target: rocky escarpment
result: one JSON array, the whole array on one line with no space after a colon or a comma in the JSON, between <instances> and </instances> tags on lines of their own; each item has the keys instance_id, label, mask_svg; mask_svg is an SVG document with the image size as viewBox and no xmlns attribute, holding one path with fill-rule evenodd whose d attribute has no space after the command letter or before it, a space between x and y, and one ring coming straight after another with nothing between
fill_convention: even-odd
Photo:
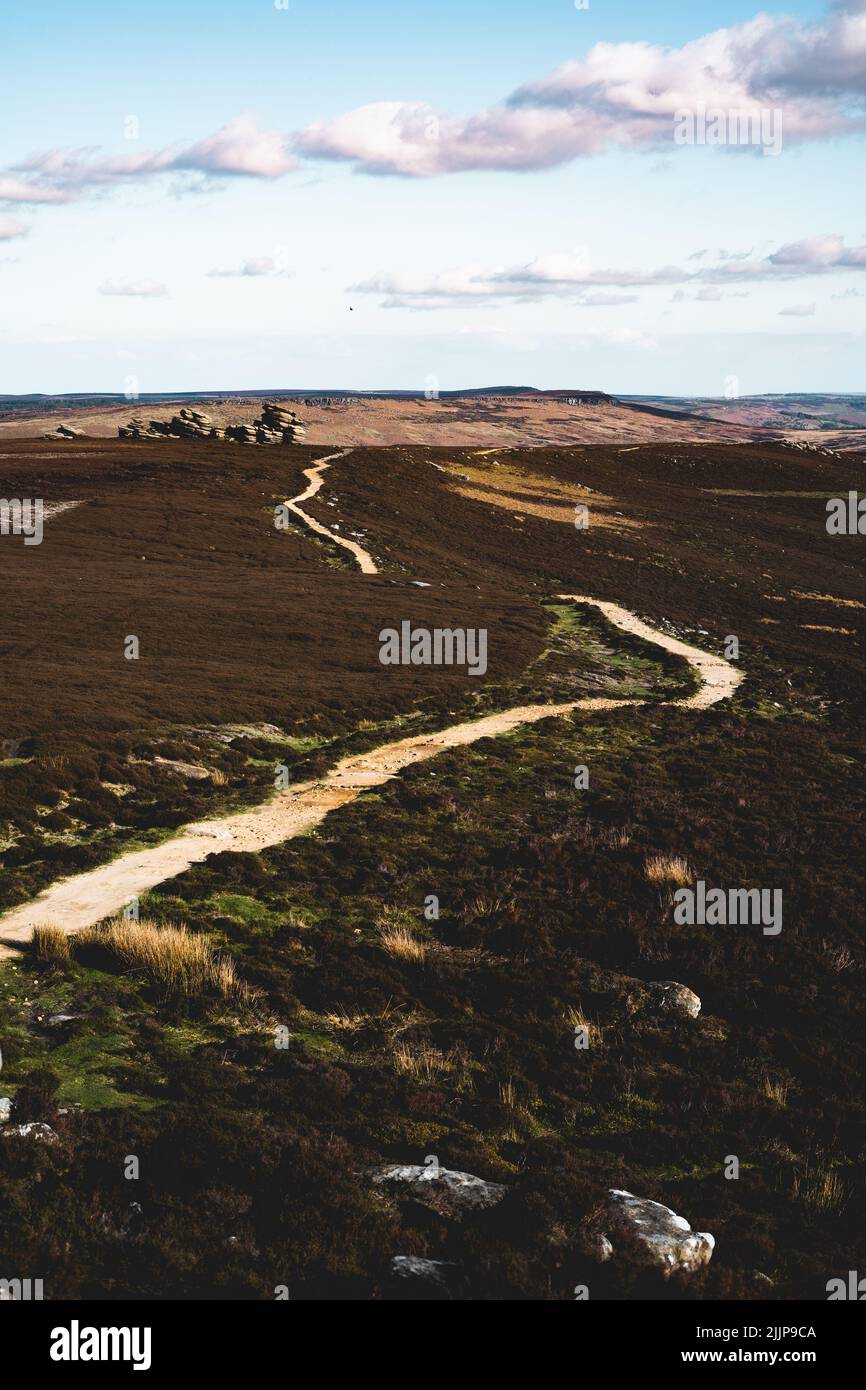
<instances>
[{"instance_id":1,"label":"rocky escarpment","mask_svg":"<svg viewBox=\"0 0 866 1390\"><path fill-rule=\"evenodd\" d=\"M301 442L305 436L305 428L295 412L274 402L264 402L260 416L251 423L232 424L223 428L217 425L208 413L189 407L184 407L168 421L153 419L146 423L141 417L134 417L124 426L118 428L118 437L128 439L158 439L171 438L219 440L248 445L293 444Z\"/></svg>"}]
</instances>

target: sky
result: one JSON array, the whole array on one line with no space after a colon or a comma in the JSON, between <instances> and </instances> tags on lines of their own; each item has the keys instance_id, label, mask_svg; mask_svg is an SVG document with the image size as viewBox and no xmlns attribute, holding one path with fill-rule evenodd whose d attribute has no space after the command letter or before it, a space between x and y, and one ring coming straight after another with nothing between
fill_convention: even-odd
<instances>
[{"instance_id":1,"label":"sky","mask_svg":"<svg viewBox=\"0 0 866 1390\"><path fill-rule=\"evenodd\" d=\"M640 0L443 0L434 5L333 0L150 0L146 6L91 0L47 10L20 0L6 0L0 123L0 392L156 392L295 388L443 390L505 384L671 395L866 390L866 0L816 1L760 11L744 1L650 4Z\"/></svg>"}]
</instances>

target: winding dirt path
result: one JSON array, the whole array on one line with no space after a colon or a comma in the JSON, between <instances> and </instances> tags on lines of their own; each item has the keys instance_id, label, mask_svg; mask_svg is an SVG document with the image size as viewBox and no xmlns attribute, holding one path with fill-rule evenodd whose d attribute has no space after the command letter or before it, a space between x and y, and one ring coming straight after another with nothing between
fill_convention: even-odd
<instances>
[{"instance_id":1,"label":"winding dirt path","mask_svg":"<svg viewBox=\"0 0 866 1390\"><path fill-rule=\"evenodd\" d=\"M410 736L362 754L346 756L322 778L289 787L255 809L187 826L176 836L159 845L126 853L106 865L56 883L31 902L0 917L0 957L28 942L33 925L52 921L71 933L119 912L127 902L219 851L257 851L302 834L321 822L330 811L355 799L367 788L382 785L408 766L431 758L443 751L509 732L519 726L584 710L589 712L643 705L644 700L590 697L568 702L519 706L428 734ZM742 678L730 663L654 628L620 605L577 594L562 594L557 597L597 608L611 624L686 659L701 682L695 693L670 703L679 708L704 709L731 696ZM379 573L372 556L357 543L344 539L306 515L299 504L318 493L328 464L352 451L348 450L322 458L305 473L310 486L285 504L311 528L351 551L365 574Z\"/></svg>"},{"instance_id":2,"label":"winding dirt path","mask_svg":"<svg viewBox=\"0 0 866 1390\"><path fill-rule=\"evenodd\" d=\"M361 572L365 574L378 574L379 570L371 555L364 548L354 541L341 537L302 510L300 504L316 495L323 485L324 479L324 471L331 462L345 457L351 453L353 449L348 449L325 456L308 469L303 470L303 475L310 480L307 489L294 498L286 500L284 504L288 509L301 518L308 528L336 543L351 553L358 562Z\"/></svg>"}]
</instances>

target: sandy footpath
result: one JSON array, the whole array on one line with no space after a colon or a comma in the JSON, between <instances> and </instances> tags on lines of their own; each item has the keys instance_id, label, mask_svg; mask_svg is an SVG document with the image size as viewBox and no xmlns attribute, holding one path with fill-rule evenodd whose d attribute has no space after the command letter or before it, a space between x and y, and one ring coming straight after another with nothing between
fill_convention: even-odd
<instances>
[{"instance_id":1,"label":"sandy footpath","mask_svg":"<svg viewBox=\"0 0 866 1390\"><path fill-rule=\"evenodd\" d=\"M451 726L436 733L406 737L363 754L345 757L323 778L289 787L255 809L187 826L176 836L157 846L126 853L109 863L53 885L33 901L0 917L0 955L7 955L29 940L33 925L50 921L73 932L120 912L126 903L213 854L224 851L257 851L302 834L321 822L330 811L354 800L367 788L381 785L410 765L427 760L443 751L509 732L517 727L583 710L590 712L643 704L642 700L589 697L570 702L526 705ZM701 681L697 692L671 703L682 708L703 709L731 697L742 677L727 661L662 632L619 605L577 594L562 594L557 597L597 608L611 624L686 659ZM310 482L306 490L285 504L311 527L352 552L364 574L378 573L373 557L357 543L344 539L306 515L300 505L321 489L325 467L343 453L326 456L304 473Z\"/></svg>"},{"instance_id":2,"label":"sandy footpath","mask_svg":"<svg viewBox=\"0 0 866 1390\"><path fill-rule=\"evenodd\" d=\"M351 553L357 560L362 574L378 574L378 569L373 559L367 551L354 541L340 536L304 512L300 505L317 494L324 482L324 470L335 460L343 458L353 452L350 448L326 456L318 460L311 468L303 470L304 476L309 479L309 486L303 492L293 499L287 499L284 504L290 511L299 516L308 527L317 533L326 537Z\"/></svg>"}]
</instances>

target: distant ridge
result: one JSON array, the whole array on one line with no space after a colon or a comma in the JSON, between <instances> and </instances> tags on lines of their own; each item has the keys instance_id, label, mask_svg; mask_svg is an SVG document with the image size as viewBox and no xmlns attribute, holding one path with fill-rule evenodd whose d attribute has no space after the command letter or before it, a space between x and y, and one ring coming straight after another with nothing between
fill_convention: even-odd
<instances>
[{"instance_id":1,"label":"distant ridge","mask_svg":"<svg viewBox=\"0 0 866 1390\"><path fill-rule=\"evenodd\" d=\"M380 400L398 399L405 400L430 398L425 390L362 390L332 387L298 388L249 388L241 390L211 390L160 392L142 392L133 399L138 402L155 402L190 400L230 400L254 397L271 398L334 397ZM529 397L543 399L591 398L601 403L618 403L616 398L601 390L584 388L546 389L524 386L501 385L497 386L438 391L438 399L475 399L491 396ZM110 406L131 402L132 398L121 393L71 392L67 393L36 393L14 394L0 393L0 405L40 403L45 405L71 403L79 405Z\"/></svg>"}]
</instances>

